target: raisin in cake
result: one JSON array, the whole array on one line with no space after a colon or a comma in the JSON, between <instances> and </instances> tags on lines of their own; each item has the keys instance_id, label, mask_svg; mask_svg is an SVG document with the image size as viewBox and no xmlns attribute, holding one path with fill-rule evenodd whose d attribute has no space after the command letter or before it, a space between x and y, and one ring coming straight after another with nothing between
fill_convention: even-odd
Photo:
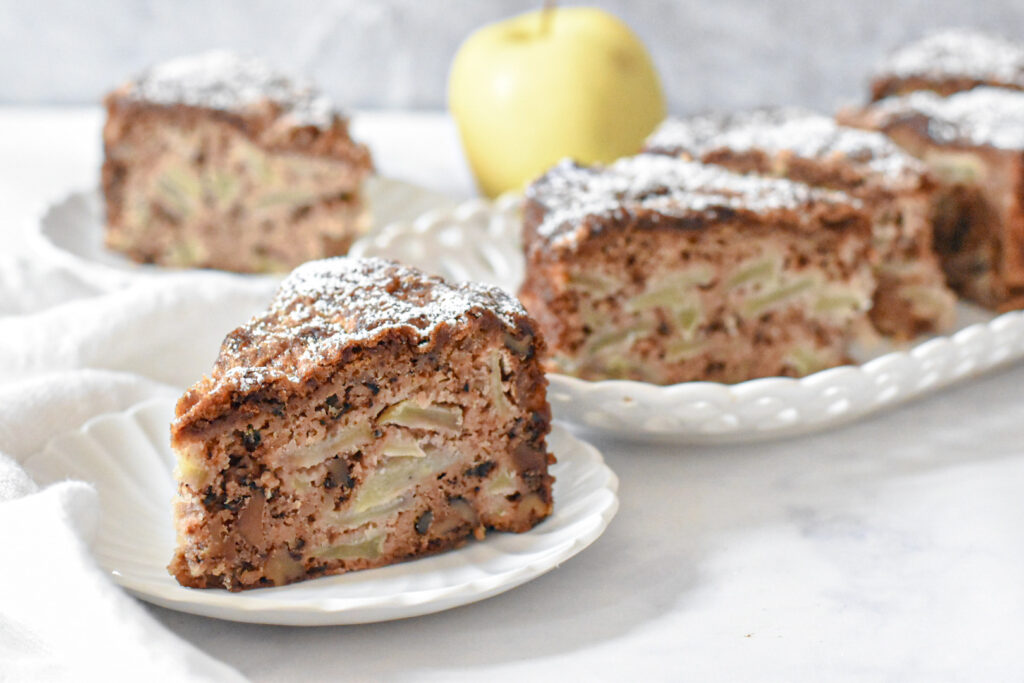
<instances>
[{"instance_id":1,"label":"raisin in cake","mask_svg":"<svg viewBox=\"0 0 1024 683\"><path fill-rule=\"evenodd\" d=\"M545 378L537 357L544 345L521 304L500 290L471 284L453 285L385 260L339 258L308 263L295 270L283 283L268 311L227 335L212 373L194 386L180 399L172 429L179 487L174 508L179 543L169 570L184 586L238 589L284 584L308 578L383 565L455 547L489 529L523 533L552 511L551 457L545 445L550 421Z\"/></svg>"},{"instance_id":2,"label":"raisin in cake","mask_svg":"<svg viewBox=\"0 0 1024 683\"><path fill-rule=\"evenodd\" d=\"M875 283L869 260L871 223L857 201L841 193L815 189L788 180L736 174L725 169L661 155L639 155L602 167L584 167L565 160L527 188L524 233L527 266L520 298L538 322L549 347L548 369L590 379L625 378L664 384L693 380L732 382L772 375L801 375L844 362L857 325L866 322Z\"/></svg>"},{"instance_id":3,"label":"raisin in cake","mask_svg":"<svg viewBox=\"0 0 1024 683\"><path fill-rule=\"evenodd\" d=\"M921 90L935 91L943 96L985 85L1024 90L1024 46L995 36L968 29L945 29L901 48L892 53L877 66L871 82L871 96L873 101Z\"/></svg>"},{"instance_id":4,"label":"raisin in cake","mask_svg":"<svg viewBox=\"0 0 1024 683\"><path fill-rule=\"evenodd\" d=\"M666 120L648 140L646 150L725 166L733 171L784 177L814 186L840 190L862 201L873 218L876 289L870 315L879 333L903 340L948 328L953 322L955 297L946 286L942 270L932 248L932 228L929 210L934 185L922 163L902 150L881 134L838 125L832 118L802 109L763 109L724 115L710 115Z\"/></svg>"},{"instance_id":5,"label":"raisin in cake","mask_svg":"<svg viewBox=\"0 0 1024 683\"><path fill-rule=\"evenodd\" d=\"M984 86L945 97L929 92L917 92L880 101L861 110L847 110L839 115L847 122L887 133L900 146L926 162L941 184L935 204L935 245L950 284L963 296L994 310L1024 308L1024 92Z\"/></svg>"},{"instance_id":6,"label":"raisin in cake","mask_svg":"<svg viewBox=\"0 0 1024 683\"><path fill-rule=\"evenodd\" d=\"M215 268L243 272L286 271L307 260L345 253L350 245L370 224L361 188L372 167L369 151L349 136L347 121L326 98L310 87L276 74L260 61L221 51L174 60L154 67L107 96L102 181L107 213L106 245L137 261L171 266Z\"/></svg>"}]
</instances>

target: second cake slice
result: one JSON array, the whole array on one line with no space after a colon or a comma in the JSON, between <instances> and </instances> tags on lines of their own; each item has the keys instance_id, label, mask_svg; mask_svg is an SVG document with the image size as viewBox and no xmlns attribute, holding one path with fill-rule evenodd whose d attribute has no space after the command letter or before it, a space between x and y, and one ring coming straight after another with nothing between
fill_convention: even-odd
<instances>
[{"instance_id":1,"label":"second cake slice","mask_svg":"<svg viewBox=\"0 0 1024 683\"><path fill-rule=\"evenodd\" d=\"M733 382L774 375L801 375L845 362L857 323L864 324L876 284L870 263L871 223L858 201L840 193L818 190L786 180L739 175L720 168L658 155L640 155L603 167L582 167L567 161L555 167L528 188L525 218L526 277L519 296L540 326L549 348L548 369L590 379L625 378L665 384L694 380Z\"/></svg>"}]
</instances>

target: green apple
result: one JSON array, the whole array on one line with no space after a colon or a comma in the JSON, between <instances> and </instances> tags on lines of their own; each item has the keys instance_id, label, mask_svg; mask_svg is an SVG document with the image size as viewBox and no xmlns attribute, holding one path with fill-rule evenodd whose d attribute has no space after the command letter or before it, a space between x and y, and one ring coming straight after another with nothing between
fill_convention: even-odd
<instances>
[{"instance_id":1,"label":"green apple","mask_svg":"<svg viewBox=\"0 0 1024 683\"><path fill-rule=\"evenodd\" d=\"M541 9L486 26L473 33L459 48L449 75L449 107L457 125L467 157L482 192L491 197L520 188L562 158L571 157L582 163L607 162L639 151L647 135L665 118L666 107L658 76L643 44L623 22L601 9L583 7Z\"/></svg>"}]
</instances>

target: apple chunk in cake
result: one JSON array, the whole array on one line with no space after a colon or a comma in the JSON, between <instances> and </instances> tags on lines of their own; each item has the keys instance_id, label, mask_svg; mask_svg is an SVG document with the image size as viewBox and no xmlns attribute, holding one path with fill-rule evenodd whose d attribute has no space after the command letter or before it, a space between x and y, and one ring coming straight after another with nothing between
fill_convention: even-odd
<instances>
[{"instance_id":1,"label":"apple chunk in cake","mask_svg":"<svg viewBox=\"0 0 1024 683\"><path fill-rule=\"evenodd\" d=\"M179 543L169 570L184 586L240 589L283 584L322 575L379 566L454 547L490 529L523 533L551 514L551 461L545 442L550 420L546 383L538 358L544 344L519 302L497 289L467 284L455 286L385 260L338 258L304 264L285 280L269 310L228 335L212 373L189 390L179 402L172 430L179 487L173 508Z\"/></svg>"},{"instance_id":2,"label":"apple chunk in cake","mask_svg":"<svg viewBox=\"0 0 1024 683\"><path fill-rule=\"evenodd\" d=\"M640 155L603 167L582 167L570 162L560 163L528 188L525 215L526 276L519 295L546 338L548 369L590 379L623 378L666 384L694 380L733 382L771 375L801 375L844 362L857 325L865 322L875 285L869 258L871 227L856 199L785 180L735 174L722 168L659 155Z\"/></svg>"}]
</instances>

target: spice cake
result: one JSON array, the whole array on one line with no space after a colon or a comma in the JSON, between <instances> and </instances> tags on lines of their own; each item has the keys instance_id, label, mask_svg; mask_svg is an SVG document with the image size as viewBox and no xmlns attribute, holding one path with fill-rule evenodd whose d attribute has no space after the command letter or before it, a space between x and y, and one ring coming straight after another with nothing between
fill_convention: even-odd
<instances>
[{"instance_id":1,"label":"spice cake","mask_svg":"<svg viewBox=\"0 0 1024 683\"><path fill-rule=\"evenodd\" d=\"M872 225L857 201L842 193L816 189L787 180L737 174L721 168L662 155L641 155L620 160L607 167L585 167L564 160L532 184L526 192L524 235L527 266L520 297L541 328L548 346L547 369L589 379L623 378L665 384L694 380L733 382L772 375L802 375L845 362L857 325L865 322L875 285L869 258Z\"/></svg>"},{"instance_id":2,"label":"spice cake","mask_svg":"<svg viewBox=\"0 0 1024 683\"><path fill-rule=\"evenodd\" d=\"M310 86L290 81L257 60L219 51L170 61L152 68L106 96L107 119L103 133L105 158L101 175L107 215L106 244L136 261L170 266L215 268L243 272L286 271L305 261L343 253L370 224L360 187L372 168L368 149L350 139L346 118Z\"/></svg>"},{"instance_id":3,"label":"spice cake","mask_svg":"<svg viewBox=\"0 0 1024 683\"><path fill-rule=\"evenodd\" d=\"M1024 92L984 86L945 97L927 91L879 101L861 110L848 110L839 115L845 122L884 132L903 148L924 161L941 184L934 207L935 245L950 285L961 295L989 308L1004 310L1024 307Z\"/></svg>"},{"instance_id":4,"label":"spice cake","mask_svg":"<svg viewBox=\"0 0 1024 683\"><path fill-rule=\"evenodd\" d=\"M306 263L285 278L269 310L227 335L211 375L201 380L180 399L171 431L179 486L173 510L179 541L169 570L184 586L241 589L282 584L318 576L383 565L455 547L491 529L524 533L551 513L552 485L546 439L551 424L545 378L538 359L544 343L521 305L499 289L469 284L454 285L385 260L339 258Z\"/></svg>"},{"instance_id":5,"label":"spice cake","mask_svg":"<svg viewBox=\"0 0 1024 683\"><path fill-rule=\"evenodd\" d=\"M646 150L721 165L737 172L784 177L807 184L842 191L860 200L872 216L874 227L875 276L877 284L870 316L880 334L906 340L924 333L946 329L953 323L955 298L945 284L943 274L932 247L932 229L929 210L934 185L922 163L905 152L881 134L838 125L832 118L802 109L779 108L666 120L647 142Z\"/></svg>"},{"instance_id":6,"label":"spice cake","mask_svg":"<svg viewBox=\"0 0 1024 683\"><path fill-rule=\"evenodd\" d=\"M947 95L985 85L1024 90L1024 46L992 35L969 29L945 29L898 49L883 60L876 68L871 83L871 101L921 90L927 90Z\"/></svg>"}]
</instances>

